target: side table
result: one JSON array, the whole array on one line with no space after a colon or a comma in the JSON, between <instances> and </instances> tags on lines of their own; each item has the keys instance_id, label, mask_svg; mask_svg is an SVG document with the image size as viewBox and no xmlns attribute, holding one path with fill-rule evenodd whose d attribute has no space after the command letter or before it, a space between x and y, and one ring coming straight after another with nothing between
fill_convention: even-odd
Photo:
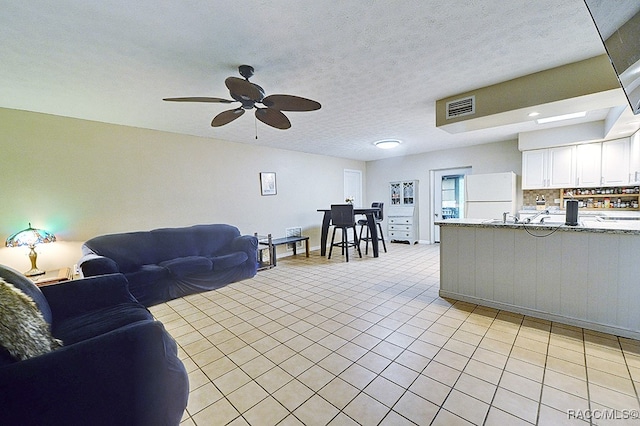
<instances>
[{"instance_id":1,"label":"side table","mask_svg":"<svg viewBox=\"0 0 640 426\"><path fill-rule=\"evenodd\" d=\"M73 273L72 268L68 267L47 271L42 275L32 278L32 281L39 287L55 284L73 279Z\"/></svg>"}]
</instances>

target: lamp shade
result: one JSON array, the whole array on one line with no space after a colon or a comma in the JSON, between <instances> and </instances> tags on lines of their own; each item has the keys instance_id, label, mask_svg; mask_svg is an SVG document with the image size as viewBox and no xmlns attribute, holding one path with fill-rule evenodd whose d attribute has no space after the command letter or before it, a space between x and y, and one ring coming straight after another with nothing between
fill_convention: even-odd
<instances>
[{"instance_id":1,"label":"lamp shade","mask_svg":"<svg viewBox=\"0 0 640 426\"><path fill-rule=\"evenodd\" d=\"M28 246L31 247L37 244L48 243L56 241L55 235L45 230L32 228L29 222L29 227L10 236L6 241L6 247Z\"/></svg>"},{"instance_id":2,"label":"lamp shade","mask_svg":"<svg viewBox=\"0 0 640 426\"><path fill-rule=\"evenodd\" d=\"M6 241L6 246L9 247L28 246L30 248L29 257L31 261L31 269L23 274L30 277L44 274L45 272L37 268L36 263L37 255L34 249L36 244L48 243L56 241L56 237L51 233L44 230L32 228L29 222L29 227L10 236Z\"/></svg>"}]
</instances>

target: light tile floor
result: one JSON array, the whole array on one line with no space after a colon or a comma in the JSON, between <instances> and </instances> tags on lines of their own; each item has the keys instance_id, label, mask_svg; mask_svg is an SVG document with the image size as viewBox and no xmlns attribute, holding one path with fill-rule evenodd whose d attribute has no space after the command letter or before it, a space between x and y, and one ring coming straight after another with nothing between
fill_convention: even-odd
<instances>
[{"instance_id":1,"label":"light tile floor","mask_svg":"<svg viewBox=\"0 0 640 426\"><path fill-rule=\"evenodd\" d=\"M315 251L309 258L302 256L282 258L274 269L259 272L255 278L155 306L151 310L176 339L190 378L190 399L181 425L527 425L640 424L638 390L640 383L640 342L633 340L438 297L439 245L388 244L389 253L381 253L379 258L351 256L348 264L341 255L328 260Z\"/></svg>"}]
</instances>

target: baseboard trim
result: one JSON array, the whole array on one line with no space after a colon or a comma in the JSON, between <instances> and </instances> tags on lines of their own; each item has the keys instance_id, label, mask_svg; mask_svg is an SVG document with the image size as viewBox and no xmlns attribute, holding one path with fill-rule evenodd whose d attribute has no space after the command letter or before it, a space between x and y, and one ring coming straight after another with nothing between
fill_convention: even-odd
<instances>
[{"instance_id":1,"label":"baseboard trim","mask_svg":"<svg viewBox=\"0 0 640 426\"><path fill-rule=\"evenodd\" d=\"M451 292L440 289L439 293L440 297L458 300L465 302L497 309L521 314L533 317L587 329L633 339L640 340L640 331L628 329L613 325L608 325L597 323L590 321L546 312L514 305Z\"/></svg>"}]
</instances>

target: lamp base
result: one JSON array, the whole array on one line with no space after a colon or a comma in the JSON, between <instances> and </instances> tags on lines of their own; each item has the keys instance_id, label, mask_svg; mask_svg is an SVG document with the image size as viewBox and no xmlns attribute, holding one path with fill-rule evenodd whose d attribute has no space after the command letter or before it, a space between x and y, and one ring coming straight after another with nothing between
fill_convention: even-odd
<instances>
[{"instance_id":1,"label":"lamp base","mask_svg":"<svg viewBox=\"0 0 640 426\"><path fill-rule=\"evenodd\" d=\"M26 272L24 272L24 274L25 276L30 277L37 276L45 274L45 271L41 270L37 268L33 268Z\"/></svg>"},{"instance_id":2,"label":"lamp base","mask_svg":"<svg viewBox=\"0 0 640 426\"><path fill-rule=\"evenodd\" d=\"M26 276L29 277L41 275L45 274L45 272L36 267L37 254L35 251L35 245L31 244L30 246L29 244L30 251L28 256L29 256L31 263L31 269L23 274Z\"/></svg>"}]
</instances>

